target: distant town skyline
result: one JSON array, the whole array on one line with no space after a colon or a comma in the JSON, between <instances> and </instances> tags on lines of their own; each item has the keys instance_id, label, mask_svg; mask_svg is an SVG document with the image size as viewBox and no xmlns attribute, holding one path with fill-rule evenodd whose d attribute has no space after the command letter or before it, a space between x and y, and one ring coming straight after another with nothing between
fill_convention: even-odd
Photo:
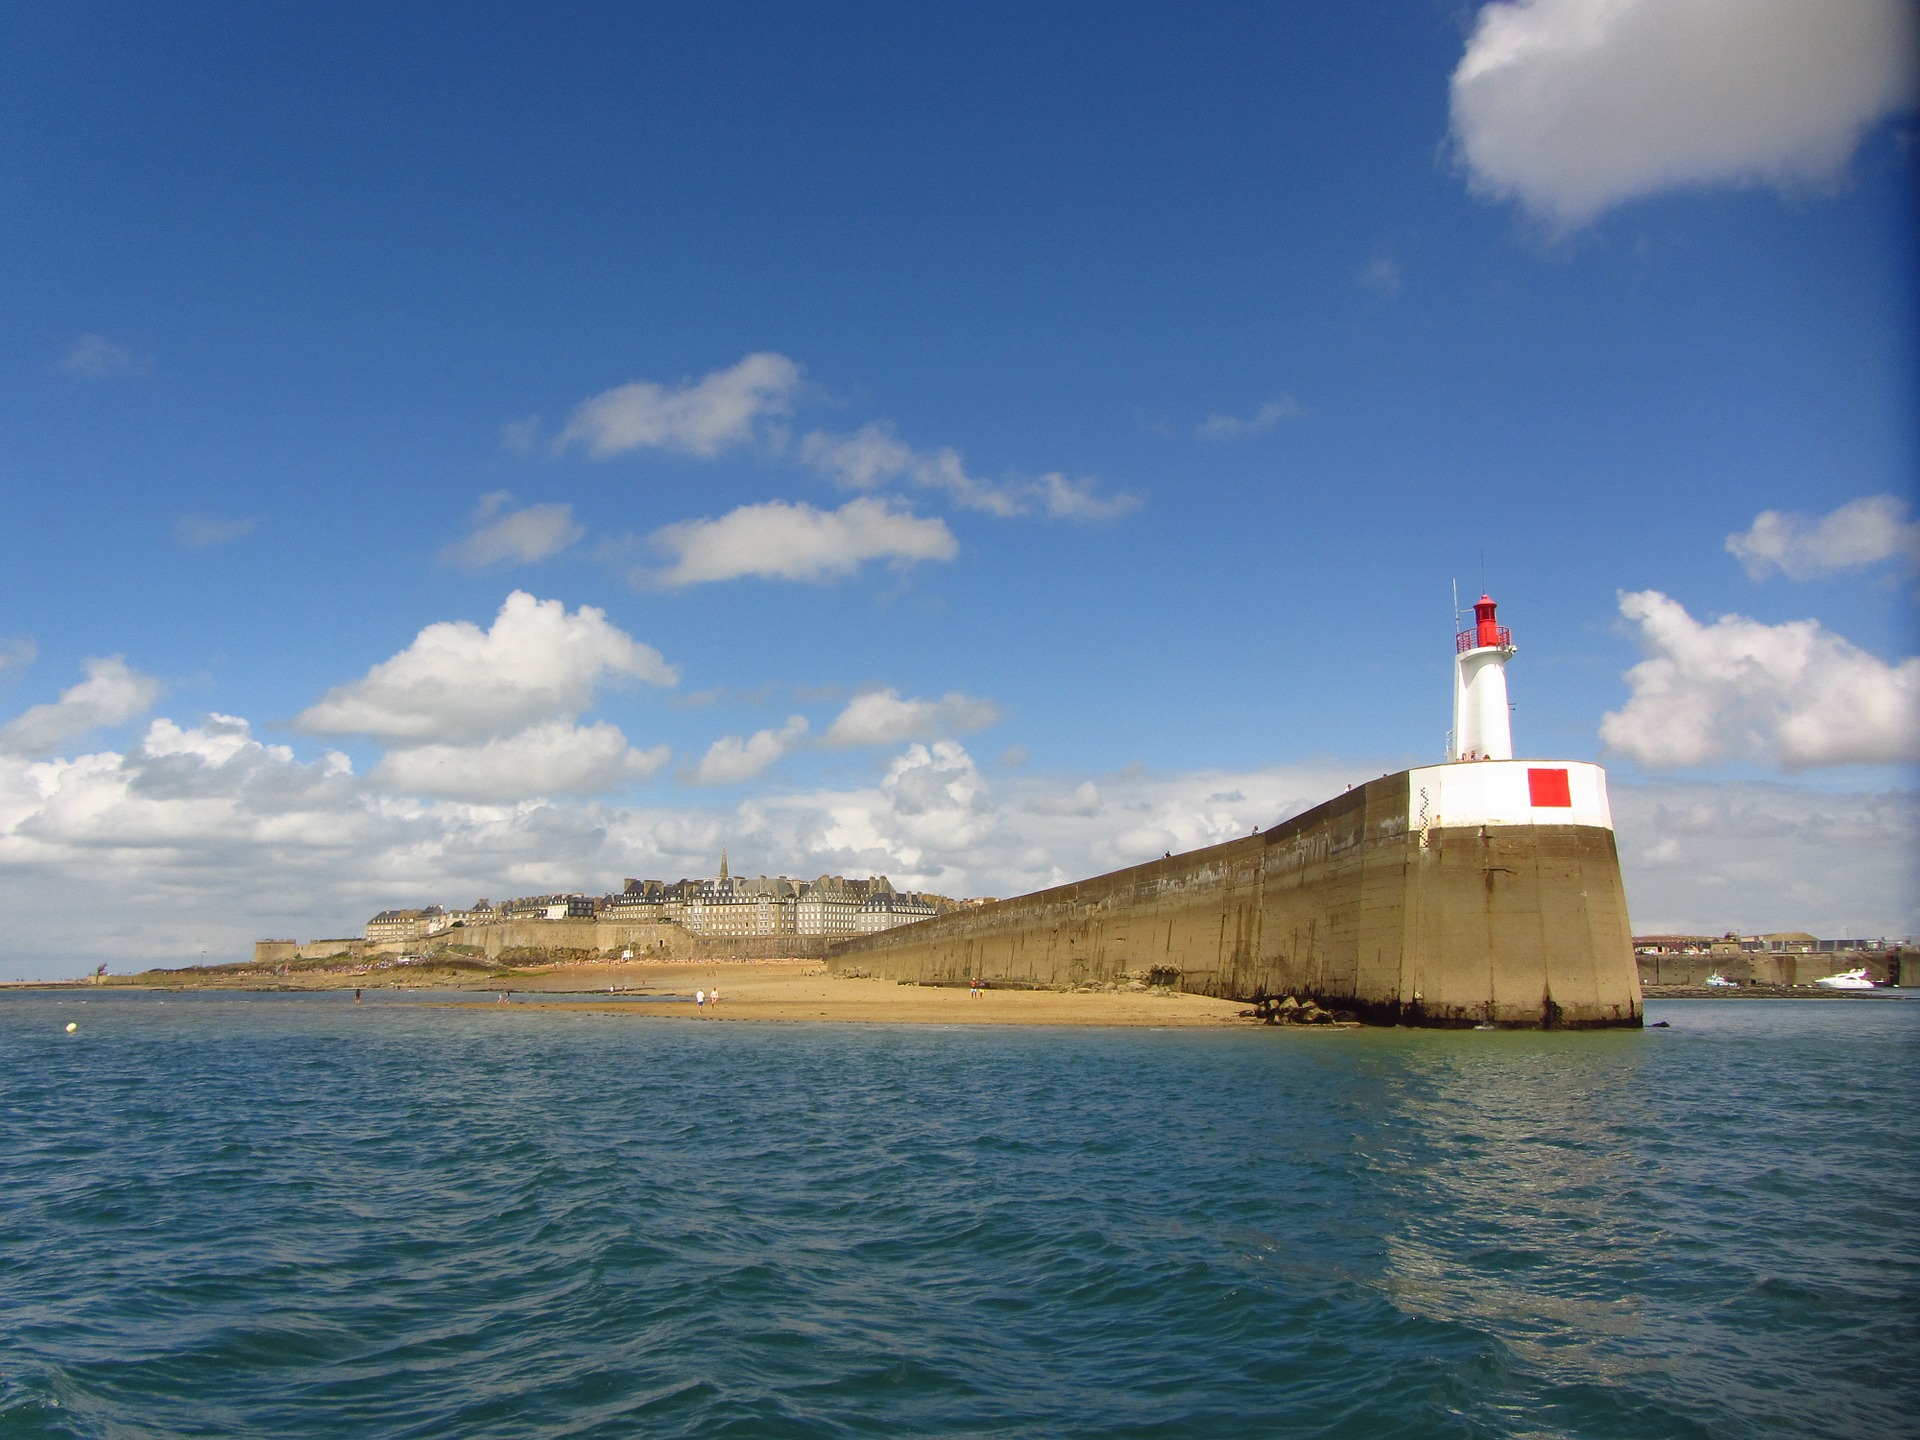
<instances>
[{"instance_id":1,"label":"distant town skyline","mask_svg":"<svg viewBox=\"0 0 1920 1440\"><path fill-rule=\"evenodd\" d=\"M243 955L257 936L322 933L407 896L544 894L590 875L697 874L722 847L752 872L884 874L915 892L1010 895L1265 828L1377 774L1440 759L1449 722L1453 594L1491 593L1512 633L1515 752L1605 763L1636 931L1911 935L1920 930L1916 459L1914 7L1902 1L1502 3L754 9L174 11L89 2L14 16L5 48L0 356L10 550L0 581L0 978Z\"/></svg>"}]
</instances>

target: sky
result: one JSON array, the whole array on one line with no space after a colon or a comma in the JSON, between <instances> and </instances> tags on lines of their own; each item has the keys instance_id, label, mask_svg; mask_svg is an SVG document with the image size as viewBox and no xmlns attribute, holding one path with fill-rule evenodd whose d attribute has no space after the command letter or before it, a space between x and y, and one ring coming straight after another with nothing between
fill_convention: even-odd
<instances>
[{"instance_id":1,"label":"sky","mask_svg":"<svg viewBox=\"0 0 1920 1440\"><path fill-rule=\"evenodd\" d=\"M374 911L715 873L870 874L949 895L1007 895L1263 828L1369 777L1444 757L1455 596L1494 595L1519 647L1509 670L1517 753L1606 764L1636 930L1920 933L1920 521L1916 521L1915 6L1910 0L1360 0L1292 5L125 5L76 2L0 16L0 906L0 979L244 958L253 938L355 935Z\"/></svg>"}]
</instances>

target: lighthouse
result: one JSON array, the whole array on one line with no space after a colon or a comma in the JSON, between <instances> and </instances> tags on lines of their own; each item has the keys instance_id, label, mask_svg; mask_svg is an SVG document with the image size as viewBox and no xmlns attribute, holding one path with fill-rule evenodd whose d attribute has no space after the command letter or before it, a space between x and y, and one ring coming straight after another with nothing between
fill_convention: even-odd
<instances>
[{"instance_id":1,"label":"lighthouse","mask_svg":"<svg viewBox=\"0 0 1920 1440\"><path fill-rule=\"evenodd\" d=\"M1456 645L1454 728L1446 761L1380 776L1256 833L1103 875L834 942L826 963L837 973L938 985L965 976L1070 986L1146 972L1190 993L1249 1000L1310 996L1376 1023L1478 1029L1639 1027L1642 1000L1604 770L1587 760L1514 759L1504 666L1516 650L1491 597L1482 595Z\"/></svg>"},{"instance_id":2,"label":"lighthouse","mask_svg":"<svg viewBox=\"0 0 1920 1440\"><path fill-rule=\"evenodd\" d=\"M1512 760L1513 750L1505 664L1516 653L1509 628L1496 622L1496 602L1484 593L1474 605L1474 626L1457 634L1453 725L1449 761Z\"/></svg>"}]
</instances>

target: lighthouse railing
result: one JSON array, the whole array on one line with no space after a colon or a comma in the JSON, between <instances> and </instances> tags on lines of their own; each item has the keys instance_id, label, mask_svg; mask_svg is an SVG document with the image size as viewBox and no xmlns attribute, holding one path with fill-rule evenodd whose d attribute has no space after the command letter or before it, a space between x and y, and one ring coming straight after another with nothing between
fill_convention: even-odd
<instances>
[{"instance_id":1,"label":"lighthouse railing","mask_svg":"<svg viewBox=\"0 0 1920 1440\"><path fill-rule=\"evenodd\" d=\"M1479 627L1458 632L1456 642L1456 654L1463 653L1476 648L1497 647L1512 647L1511 629L1506 626L1489 626L1490 638L1484 638Z\"/></svg>"}]
</instances>

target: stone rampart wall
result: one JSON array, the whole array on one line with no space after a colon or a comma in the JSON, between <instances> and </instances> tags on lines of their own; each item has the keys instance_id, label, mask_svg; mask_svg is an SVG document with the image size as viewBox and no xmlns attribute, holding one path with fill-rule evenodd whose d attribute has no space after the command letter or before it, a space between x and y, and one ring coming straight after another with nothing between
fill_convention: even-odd
<instances>
[{"instance_id":1,"label":"stone rampart wall","mask_svg":"<svg viewBox=\"0 0 1920 1440\"><path fill-rule=\"evenodd\" d=\"M1144 977L1200 993L1247 1000L1290 994L1355 1011L1374 1022L1438 1025L1590 1026L1639 1024L1641 999L1612 831L1590 825L1517 825L1413 830L1405 772L1371 782L1261 834L832 946L833 968L906 980L1007 979L1058 986Z\"/></svg>"},{"instance_id":2,"label":"stone rampart wall","mask_svg":"<svg viewBox=\"0 0 1920 1440\"><path fill-rule=\"evenodd\" d=\"M1776 986L1809 986L1821 978L1864 967L1870 979L1879 984L1910 984L1920 981L1920 956L1909 950L1808 953L1744 952L1738 955L1643 955L1636 958L1642 985L1701 987L1713 974L1737 983Z\"/></svg>"},{"instance_id":3,"label":"stone rampart wall","mask_svg":"<svg viewBox=\"0 0 1920 1440\"><path fill-rule=\"evenodd\" d=\"M824 958L827 946L826 937L789 936L716 937L692 935L674 922L621 920L595 919L513 921L464 927L435 936L435 942L478 946L492 959L511 951L589 951L603 954L631 949L636 958L692 961L738 959Z\"/></svg>"},{"instance_id":4,"label":"stone rampart wall","mask_svg":"<svg viewBox=\"0 0 1920 1440\"><path fill-rule=\"evenodd\" d=\"M370 950L369 942L357 937L344 938L324 939L302 942L297 948L296 958L301 960L326 959L344 955L358 958Z\"/></svg>"}]
</instances>

